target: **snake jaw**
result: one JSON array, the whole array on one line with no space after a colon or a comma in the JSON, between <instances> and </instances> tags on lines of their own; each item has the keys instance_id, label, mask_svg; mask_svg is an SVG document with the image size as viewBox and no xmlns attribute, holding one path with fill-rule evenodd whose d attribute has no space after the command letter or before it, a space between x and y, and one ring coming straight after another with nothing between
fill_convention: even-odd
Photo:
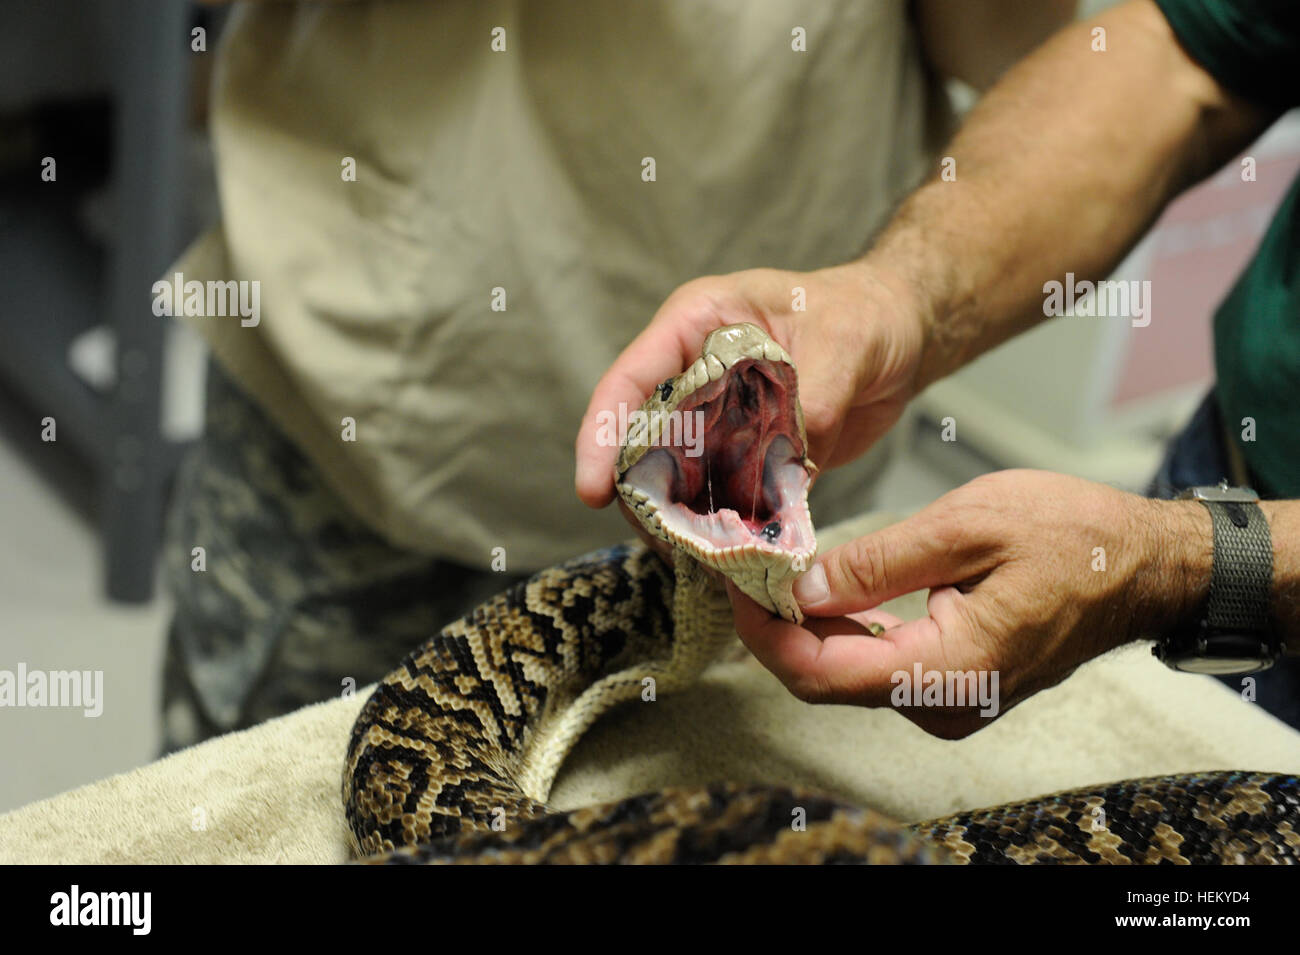
<instances>
[{"instance_id":1,"label":"snake jaw","mask_svg":"<svg viewBox=\"0 0 1300 955\"><path fill-rule=\"evenodd\" d=\"M621 497L649 532L733 581L738 588L768 610L796 623L803 617L792 593L793 581L810 566L817 547L806 495L816 468L806 456L807 443L794 366L783 348L755 325L743 324L719 328L706 338L700 358L682 373L657 387L630 423L616 466L616 485ZM690 447L693 430L697 446Z\"/></svg>"}]
</instances>

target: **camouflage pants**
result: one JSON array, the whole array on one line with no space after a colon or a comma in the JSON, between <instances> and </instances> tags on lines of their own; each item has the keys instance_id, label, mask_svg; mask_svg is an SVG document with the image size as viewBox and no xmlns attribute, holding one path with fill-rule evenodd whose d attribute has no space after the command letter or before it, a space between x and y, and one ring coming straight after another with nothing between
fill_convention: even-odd
<instances>
[{"instance_id":1,"label":"camouflage pants","mask_svg":"<svg viewBox=\"0 0 1300 955\"><path fill-rule=\"evenodd\" d=\"M210 366L205 435L180 468L168 522L164 555L167 585L176 606L167 639L163 696L164 752L170 752L212 736L246 727L381 678L421 641L483 600L515 583L519 576L474 569L394 548L363 525L321 481L313 466L214 365Z\"/></svg>"}]
</instances>

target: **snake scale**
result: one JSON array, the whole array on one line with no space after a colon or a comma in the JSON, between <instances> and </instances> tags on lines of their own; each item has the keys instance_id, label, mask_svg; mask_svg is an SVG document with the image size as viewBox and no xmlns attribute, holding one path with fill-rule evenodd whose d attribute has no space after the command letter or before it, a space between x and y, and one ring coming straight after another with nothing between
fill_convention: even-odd
<instances>
[{"instance_id":1,"label":"snake scale","mask_svg":"<svg viewBox=\"0 0 1300 955\"><path fill-rule=\"evenodd\" d=\"M1206 772L1142 779L1065 792L907 826L825 794L790 787L719 783L696 789L666 789L568 812L545 804L564 757L587 728L617 703L682 688L735 643L728 601L715 575L722 574L773 613L801 620L790 587L816 551L805 495L812 476L792 362L779 346L753 325L731 325L709 335L699 360L655 390L624 434L616 473L619 495L650 534L671 545L672 567L642 543L609 548L543 571L481 605L418 647L377 687L353 725L344 771L343 798L354 850L364 861L394 863L1294 863L1300 860L1300 777L1252 772ZM691 445L690 414L708 441Z\"/></svg>"}]
</instances>

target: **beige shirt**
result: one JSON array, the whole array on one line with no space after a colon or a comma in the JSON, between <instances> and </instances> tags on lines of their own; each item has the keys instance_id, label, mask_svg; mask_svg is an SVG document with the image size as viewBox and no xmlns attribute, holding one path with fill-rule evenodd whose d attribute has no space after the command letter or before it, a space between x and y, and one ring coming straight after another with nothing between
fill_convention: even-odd
<instances>
[{"instance_id":1,"label":"beige shirt","mask_svg":"<svg viewBox=\"0 0 1300 955\"><path fill-rule=\"evenodd\" d=\"M431 1L249 6L236 14L220 51L211 111L223 223L173 267L187 280L232 279L260 282L259 322L212 316L192 318L223 365L308 455L351 507L394 545L485 567L502 546L511 572L533 569L629 536L621 516L584 508L572 491L573 441L595 381L677 285L700 275L763 266L810 270L859 255L893 204L923 175L943 117L937 88L927 79L904 0L828 0L599 3ZM823 521L866 507L870 460L819 482L816 516ZM793 50L796 27L806 32L806 53ZM654 157L655 180L643 181L644 158ZM504 28L505 51L492 50L496 27ZM355 441L345 440L344 418L355 420ZM355 160L355 182L344 179L348 159Z\"/></svg>"}]
</instances>

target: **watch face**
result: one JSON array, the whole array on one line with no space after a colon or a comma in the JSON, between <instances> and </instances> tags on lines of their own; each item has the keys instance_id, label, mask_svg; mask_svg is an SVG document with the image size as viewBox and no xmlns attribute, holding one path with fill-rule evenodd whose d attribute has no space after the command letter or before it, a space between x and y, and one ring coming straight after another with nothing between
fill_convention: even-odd
<instances>
[{"instance_id":1,"label":"watch face","mask_svg":"<svg viewBox=\"0 0 1300 955\"><path fill-rule=\"evenodd\" d=\"M1262 660L1257 657L1196 657L1192 656L1175 662L1173 667L1184 672L1214 675L1247 674L1256 672L1269 668L1273 662L1269 660Z\"/></svg>"}]
</instances>

